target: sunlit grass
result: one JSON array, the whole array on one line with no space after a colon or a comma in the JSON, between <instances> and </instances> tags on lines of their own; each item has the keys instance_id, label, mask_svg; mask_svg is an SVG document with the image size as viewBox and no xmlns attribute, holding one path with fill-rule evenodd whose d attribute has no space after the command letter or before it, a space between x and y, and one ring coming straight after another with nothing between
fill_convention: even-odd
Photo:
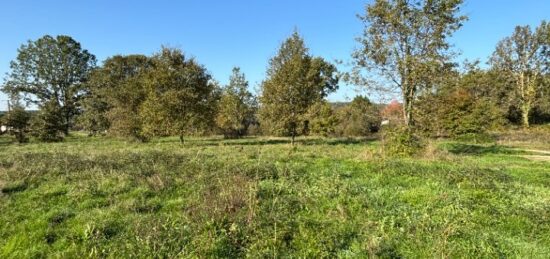
<instances>
[{"instance_id":1,"label":"sunlit grass","mask_svg":"<svg viewBox=\"0 0 550 259\"><path fill-rule=\"evenodd\" d=\"M145 144L103 137L90 138L76 134L63 142L51 144L33 143L22 145L8 144L4 138L0 144L0 257L75 257L79 256L144 257L361 257L365 256L402 257L530 257L547 258L550 253L550 162L525 160L521 152L509 147L451 142L439 143L441 152L432 157L389 159L377 154L378 141L364 139L301 138L293 148L285 138L248 138L224 141L221 137L188 138L182 146L177 138L158 139Z\"/></svg>"}]
</instances>

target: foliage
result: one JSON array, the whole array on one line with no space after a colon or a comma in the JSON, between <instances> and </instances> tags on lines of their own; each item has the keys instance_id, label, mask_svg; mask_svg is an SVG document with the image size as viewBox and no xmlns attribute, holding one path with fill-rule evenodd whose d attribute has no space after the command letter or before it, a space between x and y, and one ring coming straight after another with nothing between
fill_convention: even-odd
<instances>
[{"instance_id":1,"label":"foliage","mask_svg":"<svg viewBox=\"0 0 550 259\"><path fill-rule=\"evenodd\" d=\"M330 104L325 100L319 102L312 105L309 109L305 116L306 120L305 135L314 135L327 137L335 134L338 123L338 119Z\"/></svg>"},{"instance_id":2,"label":"foliage","mask_svg":"<svg viewBox=\"0 0 550 259\"><path fill-rule=\"evenodd\" d=\"M98 93L88 93L86 97L82 100L82 108L83 112L77 117L77 126L82 129L88 131L90 136L101 134L105 133L110 128L111 124L107 116L107 112L109 111L109 104L96 95Z\"/></svg>"},{"instance_id":3,"label":"foliage","mask_svg":"<svg viewBox=\"0 0 550 259\"><path fill-rule=\"evenodd\" d=\"M216 123L223 133L226 138L242 137L247 133L249 126L255 122L255 114L257 106L255 98L248 90L248 82L245 77L244 73L240 73L240 68L234 67L232 73L229 83L222 91L221 97L217 108Z\"/></svg>"},{"instance_id":4,"label":"foliage","mask_svg":"<svg viewBox=\"0 0 550 259\"><path fill-rule=\"evenodd\" d=\"M152 68L144 74L144 83L146 94L145 99L139 109L139 114L143 127L143 133L147 136L161 136L178 135L183 143L183 136L188 134L197 133L203 130L211 128L214 119L218 98L218 86L211 81L211 76L202 65L198 64L194 59L187 59L181 50L175 49L163 48L161 52L152 57Z\"/></svg>"},{"instance_id":5,"label":"foliage","mask_svg":"<svg viewBox=\"0 0 550 259\"><path fill-rule=\"evenodd\" d=\"M55 101L59 107L60 117L64 126L64 131L66 135L72 124L73 118L79 111L79 103L83 94L83 84L86 80L90 71L95 65L96 60L94 55L90 54L87 50L81 48L81 44L68 36L61 35L54 37L47 35L35 41L30 41L19 48L17 58L10 63L11 70L2 88L4 92L14 97L23 97L25 101L42 107L49 102Z\"/></svg>"},{"instance_id":6,"label":"foliage","mask_svg":"<svg viewBox=\"0 0 550 259\"><path fill-rule=\"evenodd\" d=\"M363 34L359 41L362 47L353 54L354 64L354 70L351 76L351 80L358 85L363 85L373 90L381 91L385 93L397 90L402 95L405 123L408 126L412 125L414 102L418 93L426 89L430 89L453 64L449 63L451 58L450 45L447 40L453 33L460 28L466 17L458 15L463 0L422 0L418 1L400 0L377 0L367 6L365 15L360 17L365 26ZM377 74L380 76L373 80L366 75Z\"/></svg>"},{"instance_id":7,"label":"foliage","mask_svg":"<svg viewBox=\"0 0 550 259\"><path fill-rule=\"evenodd\" d=\"M344 106L338 110L338 120L337 131L339 136L367 136L378 131L381 123L381 117L379 108L366 97L362 96L356 96L349 105Z\"/></svg>"},{"instance_id":8,"label":"foliage","mask_svg":"<svg viewBox=\"0 0 550 259\"><path fill-rule=\"evenodd\" d=\"M417 108L417 114L418 128L433 136L450 136L454 137L466 134L477 134L484 133L501 125L504 117L501 111L498 107L491 99L483 97L477 97L465 88L457 88L451 90L422 96L418 101Z\"/></svg>"},{"instance_id":9,"label":"foliage","mask_svg":"<svg viewBox=\"0 0 550 259\"><path fill-rule=\"evenodd\" d=\"M11 110L2 117L0 121L4 125L9 128L9 132L13 135L18 143L23 143L28 141L27 135L28 131L29 122L31 117L30 113L26 111L24 107L20 105L14 105Z\"/></svg>"},{"instance_id":10,"label":"foliage","mask_svg":"<svg viewBox=\"0 0 550 259\"><path fill-rule=\"evenodd\" d=\"M407 127L401 126L394 126L390 127L387 127L383 130L382 135L382 141L381 146L383 155L391 157L408 157L418 155L423 151L426 144L424 140L417 134Z\"/></svg>"},{"instance_id":11,"label":"foliage","mask_svg":"<svg viewBox=\"0 0 550 259\"><path fill-rule=\"evenodd\" d=\"M525 127L529 127L529 116L544 86L544 73L550 70L549 66L550 58L546 51L550 46L550 40L548 36L550 33L550 24L545 21L533 32L529 26L517 26L513 34L499 42L493 55L490 61L494 69L501 71L510 75L514 82L513 93L514 99L521 111L522 123Z\"/></svg>"},{"instance_id":12,"label":"foliage","mask_svg":"<svg viewBox=\"0 0 550 259\"><path fill-rule=\"evenodd\" d=\"M101 122L106 120L109 126L108 133L115 136L132 137L141 140L146 140L142 128L142 124L137 115L140 107L146 97L145 88L143 82L143 74L152 66L152 62L148 57L141 55L131 55L127 56L114 56L107 59L102 67L97 69L93 72L87 85L89 90L84 108L84 119L93 122L86 125L95 126L94 121ZM95 128L85 128L89 131L93 131Z\"/></svg>"},{"instance_id":13,"label":"foliage","mask_svg":"<svg viewBox=\"0 0 550 259\"><path fill-rule=\"evenodd\" d=\"M32 117L31 124L32 133L36 137L41 141L46 142L57 142L63 140L64 136L65 125L63 124L62 111L61 113L62 108L58 106L57 102L53 100L44 104L36 115Z\"/></svg>"},{"instance_id":14,"label":"foliage","mask_svg":"<svg viewBox=\"0 0 550 259\"><path fill-rule=\"evenodd\" d=\"M295 31L281 46L277 54L270 60L266 80L261 84L260 108L259 112L261 125L271 134L286 136L291 136L293 142L295 136L303 133L305 119L304 116L312 105L320 101L329 93L337 89L339 80L336 74L336 67L321 58L310 55L301 36Z\"/></svg>"}]
</instances>

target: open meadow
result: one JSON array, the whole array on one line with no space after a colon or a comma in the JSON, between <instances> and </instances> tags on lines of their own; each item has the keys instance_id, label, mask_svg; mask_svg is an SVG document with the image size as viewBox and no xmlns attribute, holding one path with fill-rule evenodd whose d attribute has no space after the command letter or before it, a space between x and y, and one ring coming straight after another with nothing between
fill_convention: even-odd
<instances>
[{"instance_id":1,"label":"open meadow","mask_svg":"<svg viewBox=\"0 0 550 259\"><path fill-rule=\"evenodd\" d=\"M298 138L295 146L288 145L288 139L252 137L227 141L219 137L188 139L183 146L176 137L155 139L148 143L129 142L105 137L85 137L76 133L59 143L10 144L8 138L0 138L0 257L32 258L43 257L245 257L299 257L308 258L331 257L494 257L549 258L550 249L550 154L524 150L528 140L507 139L506 145L492 143L478 144L445 140L434 142L425 155L411 158L383 158L378 140L351 139ZM532 146L548 150L549 141L534 141Z\"/></svg>"}]
</instances>

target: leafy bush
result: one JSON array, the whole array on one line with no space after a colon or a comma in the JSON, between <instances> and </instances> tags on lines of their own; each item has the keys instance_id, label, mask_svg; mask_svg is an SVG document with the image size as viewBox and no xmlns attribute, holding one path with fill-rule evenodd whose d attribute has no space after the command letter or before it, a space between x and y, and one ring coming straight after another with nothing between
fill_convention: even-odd
<instances>
[{"instance_id":1,"label":"leafy bush","mask_svg":"<svg viewBox=\"0 0 550 259\"><path fill-rule=\"evenodd\" d=\"M61 111L61 107L54 101L49 101L43 106L37 115L32 118L31 123L31 128L34 136L40 140L46 142L55 142L63 140L63 132L65 128Z\"/></svg>"},{"instance_id":2,"label":"leafy bush","mask_svg":"<svg viewBox=\"0 0 550 259\"><path fill-rule=\"evenodd\" d=\"M410 129L406 127L389 127L384 130L382 136L382 151L384 155L392 157L407 157L419 154L423 151L426 145L421 137Z\"/></svg>"},{"instance_id":3,"label":"leafy bush","mask_svg":"<svg viewBox=\"0 0 550 259\"><path fill-rule=\"evenodd\" d=\"M23 143L28 141L27 135L29 123L30 118L31 118L30 114L24 108L20 106L16 106L1 119L10 130L9 131L15 138L18 143Z\"/></svg>"},{"instance_id":4,"label":"leafy bush","mask_svg":"<svg viewBox=\"0 0 550 259\"><path fill-rule=\"evenodd\" d=\"M338 112L338 116L339 122L336 129L337 134L341 136L366 136L376 132L379 130L379 126L381 122L381 116L378 107L367 98L362 96L357 96L350 104L342 108Z\"/></svg>"},{"instance_id":5,"label":"leafy bush","mask_svg":"<svg viewBox=\"0 0 550 259\"><path fill-rule=\"evenodd\" d=\"M423 96L418 102L416 124L420 130L432 136L449 136L454 137L471 134L482 134L486 132L490 129L496 128L503 124L503 115L496 104L490 100L485 98L479 98L467 90L463 89L459 89L448 93L440 93L432 95Z\"/></svg>"},{"instance_id":6,"label":"leafy bush","mask_svg":"<svg viewBox=\"0 0 550 259\"><path fill-rule=\"evenodd\" d=\"M337 125L337 118L334 113L329 103L325 101L321 101L311 106L306 116L308 122L305 130L308 134L324 136L325 137L335 134L335 128Z\"/></svg>"}]
</instances>

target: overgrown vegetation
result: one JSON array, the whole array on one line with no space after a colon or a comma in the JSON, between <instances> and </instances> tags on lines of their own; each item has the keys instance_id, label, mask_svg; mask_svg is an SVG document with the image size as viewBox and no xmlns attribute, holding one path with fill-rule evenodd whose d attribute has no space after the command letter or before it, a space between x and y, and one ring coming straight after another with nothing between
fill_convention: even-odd
<instances>
[{"instance_id":1,"label":"overgrown vegetation","mask_svg":"<svg viewBox=\"0 0 550 259\"><path fill-rule=\"evenodd\" d=\"M376 0L368 4L361 19L365 27L352 61L353 71L338 71L335 64L312 54L297 29L281 45L271 60L255 97L243 72L236 66L227 85L221 86L201 63L180 49L163 47L152 55L114 55L97 67L95 57L69 36L44 36L21 46L1 88L17 105L1 116L2 135L0 140L0 258L120 258L133 257L178 258L364 258L489 257L548 258L550 254L550 127L550 93L550 25L544 20L533 32L529 26L517 26L513 34L499 42L487 68L480 68L479 61L458 65L449 39L468 18L461 15L462 0ZM382 94L397 93L401 100L379 103L384 98L357 96L349 103L330 103L326 97L338 89L340 79ZM23 102L39 109L35 114L25 110Z\"/></svg>"},{"instance_id":2,"label":"overgrown vegetation","mask_svg":"<svg viewBox=\"0 0 550 259\"><path fill-rule=\"evenodd\" d=\"M123 141L101 137L70 136L62 143L45 144L32 143L21 146L7 146L4 137L0 141L0 257L356 257L515 257L544 258L550 252L549 225L550 175L547 162L533 162L521 156L526 153L503 146L483 145L455 142L438 144L442 155L435 159L379 158L366 155L379 150L379 144L361 139L332 139L298 138L294 148L281 138L248 138L236 140L223 140L219 138L189 138L182 147L177 137L151 140L148 144Z\"/></svg>"}]
</instances>

